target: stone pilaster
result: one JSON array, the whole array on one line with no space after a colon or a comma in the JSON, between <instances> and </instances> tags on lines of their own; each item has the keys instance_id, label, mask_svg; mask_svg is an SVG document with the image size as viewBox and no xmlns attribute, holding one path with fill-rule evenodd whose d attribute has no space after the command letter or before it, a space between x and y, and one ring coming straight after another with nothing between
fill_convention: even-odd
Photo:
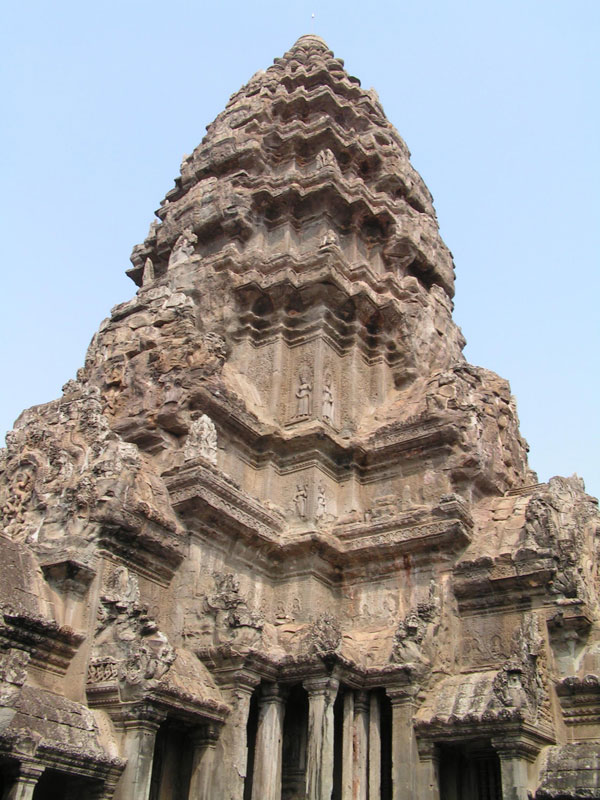
<instances>
[{"instance_id":1,"label":"stone pilaster","mask_svg":"<svg viewBox=\"0 0 600 800\"><path fill-rule=\"evenodd\" d=\"M243 800L248 758L247 725L251 698L253 691L260 682L260 677L253 672L244 670L236 673L234 682L221 686L224 698L232 710L216 746L215 765L213 772L213 796L230 800Z\"/></svg>"},{"instance_id":2,"label":"stone pilaster","mask_svg":"<svg viewBox=\"0 0 600 800\"><path fill-rule=\"evenodd\" d=\"M127 763L124 771L117 785L115 793L115 800L148 800L151 780L156 734L161 723L167 716L144 703L130 708L125 719L121 722L124 732L124 756Z\"/></svg>"},{"instance_id":3,"label":"stone pilaster","mask_svg":"<svg viewBox=\"0 0 600 800\"><path fill-rule=\"evenodd\" d=\"M526 742L519 740L501 740L492 739L492 745L498 754L500 761L502 792L502 800L528 800L528 762L534 759L539 748L535 750Z\"/></svg>"},{"instance_id":4,"label":"stone pilaster","mask_svg":"<svg viewBox=\"0 0 600 800\"><path fill-rule=\"evenodd\" d=\"M353 800L368 800L368 758L369 736L369 697L367 692L363 691L355 692L354 705L354 783Z\"/></svg>"},{"instance_id":5,"label":"stone pilaster","mask_svg":"<svg viewBox=\"0 0 600 800\"><path fill-rule=\"evenodd\" d=\"M393 800L412 800L417 797L416 788L416 776L418 765L417 745L413 722L416 706L414 694L407 686L402 688L390 688L386 690L392 704L392 770Z\"/></svg>"},{"instance_id":6,"label":"stone pilaster","mask_svg":"<svg viewBox=\"0 0 600 800\"><path fill-rule=\"evenodd\" d=\"M306 787L307 791L307 800L330 800L333 787L334 725L334 719L333 708L339 685L337 680L327 677L307 679L303 684L309 695L309 710Z\"/></svg>"},{"instance_id":7,"label":"stone pilaster","mask_svg":"<svg viewBox=\"0 0 600 800\"><path fill-rule=\"evenodd\" d=\"M6 800L32 800L34 791L38 781L44 770L43 767L31 764L25 762L21 762L14 782L6 795Z\"/></svg>"},{"instance_id":8,"label":"stone pilaster","mask_svg":"<svg viewBox=\"0 0 600 800\"><path fill-rule=\"evenodd\" d=\"M372 692L370 696L369 727L369 800L380 800L381 794L381 717L380 702L376 693Z\"/></svg>"},{"instance_id":9,"label":"stone pilaster","mask_svg":"<svg viewBox=\"0 0 600 800\"><path fill-rule=\"evenodd\" d=\"M115 782L105 782L100 786L87 790L86 800L112 800L115 796Z\"/></svg>"},{"instance_id":10,"label":"stone pilaster","mask_svg":"<svg viewBox=\"0 0 600 800\"><path fill-rule=\"evenodd\" d=\"M431 741L420 741L418 745L418 752L420 761L416 778L417 782L417 796L423 800L440 800L439 771L439 753L437 745Z\"/></svg>"},{"instance_id":11,"label":"stone pilaster","mask_svg":"<svg viewBox=\"0 0 600 800\"><path fill-rule=\"evenodd\" d=\"M279 686L275 683L262 685L259 703L259 715L255 749L252 791L252 800L281 800L282 790L282 756L283 726L285 707L285 698Z\"/></svg>"},{"instance_id":12,"label":"stone pilaster","mask_svg":"<svg viewBox=\"0 0 600 800\"><path fill-rule=\"evenodd\" d=\"M352 800L354 769L354 693L351 691L346 691L343 697L343 721L342 744L342 800Z\"/></svg>"},{"instance_id":13,"label":"stone pilaster","mask_svg":"<svg viewBox=\"0 0 600 800\"><path fill-rule=\"evenodd\" d=\"M211 722L194 730L191 737L193 752L192 767L188 800L210 800L214 796L212 787L214 766L215 751L221 728L221 724Z\"/></svg>"}]
</instances>

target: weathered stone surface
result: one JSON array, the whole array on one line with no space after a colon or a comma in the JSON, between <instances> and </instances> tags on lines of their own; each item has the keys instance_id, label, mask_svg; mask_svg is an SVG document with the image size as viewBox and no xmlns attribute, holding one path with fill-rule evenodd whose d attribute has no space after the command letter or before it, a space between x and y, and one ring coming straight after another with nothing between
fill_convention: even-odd
<instances>
[{"instance_id":1,"label":"weathered stone surface","mask_svg":"<svg viewBox=\"0 0 600 800\"><path fill-rule=\"evenodd\" d=\"M598 508L577 476L536 483L507 381L464 360L464 338L452 318L454 271L451 254L440 238L430 194L410 164L407 147L386 118L374 91L364 91L318 36L306 36L235 94L190 156L131 258L136 297L113 308L90 344L84 365L57 400L22 413L0 454L0 611L0 766L3 791L50 798L56 771L72 793L125 800L282 798L462 799L598 797L600 739L599 530Z\"/></svg>"}]
</instances>

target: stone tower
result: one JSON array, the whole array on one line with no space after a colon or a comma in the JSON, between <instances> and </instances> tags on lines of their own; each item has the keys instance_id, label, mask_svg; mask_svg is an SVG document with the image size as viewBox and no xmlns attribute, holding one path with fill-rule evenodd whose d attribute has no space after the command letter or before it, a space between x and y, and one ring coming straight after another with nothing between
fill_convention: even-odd
<instances>
[{"instance_id":1,"label":"stone tower","mask_svg":"<svg viewBox=\"0 0 600 800\"><path fill-rule=\"evenodd\" d=\"M309 34L234 95L193 154L185 158L144 243L134 248L129 274L139 288L134 299L115 307L92 341L84 366L59 399L21 414L1 456L0 796L14 800L85 797L124 800L495 800L600 798L600 651L597 505L576 477L538 484L531 471L508 384L493 373L465 363L462 333L452 320L453 262L439 234L430 193L410 164L406 145L386 118L374 91L364 91L320 38Z\"/></svg>"}]
</instances>

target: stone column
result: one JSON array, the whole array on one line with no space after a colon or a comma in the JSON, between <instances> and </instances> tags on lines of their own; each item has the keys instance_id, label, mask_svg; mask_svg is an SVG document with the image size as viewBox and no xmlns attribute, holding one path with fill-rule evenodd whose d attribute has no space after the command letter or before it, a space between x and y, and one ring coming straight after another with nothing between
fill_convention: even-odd
<instances>
[{"instance_id":1,"label":"stone column","mask_svg":"<svg viewBox=\"0 0 600 800\"><path fill-rule=\"evenodd\" d=\"M354 750L355 754L354 763L354 785L353 800L368 800L368 762L369 732L369 697L367 692L363 691L355 692L354 705Z\"/></svg>"},{"instance_id":2,"label":"stone column","mask_svg":"<svg viewBox=\"0 0 600 800\"><path fill-rule=\"evenodd\" d=\"M503 800L528 800L528 774L527 761L535 756L528 749L523 747L521 742L516 742L492 740L492 744L500 759L502 794Z\"/></svg>"},{"instance_id":3,"label":"stone column","mask_svg":"<svg viewBox=\"0 0 600 800\"><path fill-rule=\"evenodd\" d=\"M259 704L259 715L255 749L252 794L252 800L281 800L282 790L282 755L283 727L285 707L285 699L279 686L274 683L262 686Z\"/></svg>"},{"instance_id":4,"label":"stone column","mask_svg":"<svg viewBox=\"0 0 600 800\"><path fill-rule=\"evenodd\" d=\"M330 800L333 788L334 723L333 707L338 690L339 682L333 678L324 677L308 679L303 684L309 695L309 710L306 787L307 791L306 800Z\"/></svg>"},{"instance_id":5,"label":"stone column","mask_svg":"<svg viewBox=\"0 0 600 800\"><path fill-rule=\"evenodd\" d=\"M369 728L369 800L380 800L381 792L381 719L380 702L376 692L371 692L370 699Z\"/></svg>"},{"instance_id":6,"label":"stone column","mask_svg":"<svg viewBox=\"0 0 600 800\"><path fill-rule=\"evenodd\" d=\"M34 791L37 783L45 768L24 762L20 762L19 770L14 783L5 796L7 800L32 800Z\"/></svg>"},{"instance_id":7,"label":"stone column","mask_svg":"<svg viewBox=\"0 0 600 800\"><path fill-rule=\"evenodd\" d=\"M413 720L416 708L415 697L408 687L386 689L392 705L392 772L393 800L412 800L418 796L416 792L416 776L418 761L416 738L413 726Z\"/></svg>"},{"instance_id":8,"label":"stone column","mask_svg":"<svg viewBox=\"0 0 600 800\"><path fill-rule=\"evenodd\" d=\"M343 720L342 743L342 800L352 800L354 772L354 694L351 690L346 690L343 697Z\"/></svg>"},{"instance_id":9,"label":"stone column","mask_svg":"<svg viewBox=\"0 0 600 800\"><path fill-rule=\"evenodd\" d=\"M211 722L193 731L191 738L193 749L192 767L188 800L210 800L214 796L212 790L212 781L214 766L214 758L216 745L219 738L221 724Z\"/></svg>"},{"instance_id":10,"label":"stone column","mask_svg":"<svg viewBox=\"0 0 600 800\"><path fill-rule=\"evenodd\" d=\"M254 689L260 682L259 676L248 670L236 674L234 683L222 686L223 696L232 709L216 746L215 765L213 771L213 797L224 798L228 800L243 800L248 758L247 724L251 697Z\"/></svg>"},{"instance_id":11,"label":"stone column","mask_svg":"<svg viewBox=\"0 0 600 800\"><path fill-rule=\"evenodd\" d=\"M434 741L419 741L418 750L420 761L417 776L417 796L423 800L440 800L439 771L439 751Z\"/></svg>"},{"instance_id":12,"label":"stone column","mask_svg":"<svg viewBox=\"0 0 600 800\"><path fill-rule=\"evenodd\" d=\"M103 783L102 785L92 789L86 787L85 800L113 800L113 797L116 797L115 792L115 781L111 780Z\"/></svg>"},{"instance_id":13,"label":"stone column","mask_svg":"<svg viewBox=\"0 0 600 800\"><path fill-rule=\"evenodd\" d=\"M167 716L162 713L158 712L151 706L142 704L131 708L122 722L124 733L124 754L127 764L115 791L115 800L148 800L151 780L156 734L161 723Z\"/></svg>"}]
</instances>

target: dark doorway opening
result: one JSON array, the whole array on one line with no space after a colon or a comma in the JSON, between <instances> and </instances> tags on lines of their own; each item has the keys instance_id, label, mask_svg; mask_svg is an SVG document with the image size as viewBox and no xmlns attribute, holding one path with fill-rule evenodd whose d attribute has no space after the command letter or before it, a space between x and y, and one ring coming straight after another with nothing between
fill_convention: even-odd
<instances>
[{"instance_id":1,"label":"dark doorway opening","mask_svg":"<svg viewBox=\"0 0 600 800\"><path fill-rule=\"evenodd\" d=\"M380 717L381 757L381 800L392 800L392 709L390 700L385 691L380 689L377 693L379 703Z\"/></svg>"},{"instance_id":2,"label":"dark doorway opening","mask_svg":"<svg viewBox=\"0 0 600 800\"><path fill-rule=\"evenodd\" d=\"M101 782L88 778L71 775L58 771L46 769L39 778L33 793L33 800L79 800L86 797L91 797L101 786Z\"/></svg>"},{"instance_id":3,"label":"dark doorway opening","mask_svg":"<svg viewBox=\"0 0 600 800\"><path fill-rule=\"evenodd\" d=\"M294 800L305 796L306 789L307 744L308 728L308 696L306 690L299 684L291 687L286 703L283 732L282 774L282 800Z\"/></svg>"},{"instance_id":4,"label":"dark doorway opening","mask_svg":"<svg viewBox=\"0 0 600 800\"><path fill-rule=\"evenodd\" d=\"M189 734L189 728L174 720L167 719L161 725L156 735L149 800L188 800L193 756L193 749Z\"/></svg>"},{"instance_id":5,"label":"dark doorway opening","mask_svg":"<svg viewBox=\"0 0 600 800\"><path fill-rule=\"evenodd\" d=\"M337 694L334 704L334 740L333 783L332 800L341 800L342 796L342 780L344 713L344 697L349 690L344 687L340 687Z\"/></svg>"},{"instance_id":6,"label":"dark doorway opening","mask_svg":"<svg viewBox=\"0 0 600 800\"><path fill-rule=\"evenodd\" d=\"M244 783L244 800L251 800L254 770L254 765L257 733L258 729L259 703L260 685L254 691L251 697L246 731L247 739L247 756L246 777Z\"/></svg>"},{"instance_id":7,"label":"dark doorway opening","mask_svg":"<svg viewBox=\"0 0 600 800\"><path fill-rule=\"evenodd\" d=\"M440 748L440 800L502 800L500 765L499 758L489 742L474 741L457 744L443 744Z\"/></svg>"}]
</instances>

